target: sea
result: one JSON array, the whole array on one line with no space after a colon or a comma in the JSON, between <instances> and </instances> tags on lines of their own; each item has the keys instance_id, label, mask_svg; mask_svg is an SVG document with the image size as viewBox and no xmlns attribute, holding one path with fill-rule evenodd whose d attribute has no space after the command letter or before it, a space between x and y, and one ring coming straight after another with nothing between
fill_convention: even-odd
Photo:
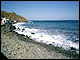
<instances>
[{"instance_id":1,"label":"sea","mask_svg":"<svg viewBox=\"0 0 80 60\"><path fill-rule=\"evenodd\" d=\"M71 48L72 48L76 49L76 53L79 54L79 20L50 20L52 21L48 20L46 20L40 21L42 20L37 21L33 20L35 21L30 21L27 23L28 22L24 22L13 24L13 26L17 27L15 28L17 29L13 30L19 34L23 34L25 37L27 35L29 37L33 40L38 42L47 44L48 46L50 44L55 46L56 47L60 47L64 49L65 50L71 50Z\"/></svg>"}]
</instances>

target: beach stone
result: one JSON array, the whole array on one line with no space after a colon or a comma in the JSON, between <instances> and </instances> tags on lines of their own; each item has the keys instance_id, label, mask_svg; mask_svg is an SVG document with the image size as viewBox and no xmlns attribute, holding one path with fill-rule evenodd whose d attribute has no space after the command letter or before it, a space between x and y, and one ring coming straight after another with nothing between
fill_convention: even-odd
<instances>
[{"instance_id":1,"label":"beach stone","mask_svg":"<svg viewBox=\"0 0 80 60\"><path fill-rule=\"evenodd\" d=\"M79 54L79 51L76 51L76 54Z\"/></svg>"},{"instance_id":2,"label":"beach stone","mask_svg":"<svg viewBox=\"0 0 80 60\"><path fill-rule=\"evenodd\" d=\"M53 44L48 44L51 45Z\"/></svg>"},{"instance_id":3,"label":"beach stone","mask_svg":"<svg viewBox=\"0 0 80 60\"><path fill-rule=\"evenodd\" d=\"M40 50L40 48L37 48L37 50Z\"/></svg>"},{"instance_id":4,"label":"beach stone","mask_svg":"<svg viewBox=\"0 0 80 60\"><path fill-rule=\"evenodd\" d=\"M57 54L54 47L53 49L50 44L50 46L36 42L33 42L33 40L29 40L28 38L26 39L25 37L25 40L28 40L26 41L24 41L24 38L22 35L19 35L15 33L13 35L13 32L10 33L9 31L4 33L4 32L1 31L1 38L2 36L1 43L2 41L1 48L1 53L2 53L9 59L68 59L70 58L62 54L60 55L58 52ZM51 50L48 49L50 49L51 47ZM6 30L5 28L4 30ZM32 42L29 42L30 41Z\"/></svg>"},{"instance_id":5,"label":"beach stone","mask_svg":"<svg viewBox=\"0 0 80 60\"><path fill-rule=\"evenodd\" d=\"M36 33L32 33L30 34L34 34Z\"/></svg>"},{"instance_id":6,"label":"beach stone","mask_svg":"<svg viewBox=\"0 0 80 60\"><path fill-rule=\"evenodd\" d=\"M75 48L71 47L71 50L77 50Z\"/></svg>"},{"instance_id":7,"label":"beach stone","mask_svg":"<svg viewBox=\"0 0 80 60\"><path fill-rule=\"evenodd\" d=\"M43 37L42 34L41 37Z\"/></svg>"},{"instance_id":8,"label":"beach stone","mask_svg":"<svg viewBox=\"0 0 80 60\"><path fill-rule=\"evenodd\" d=\"M24 36L24 34L20 34L23 36Z\"/></svg>"},{"instance_id":9,"label":"beach stone","mask_svg":"<svg viewBox=\"0 0 80 60\"><path fill-rule=\"evenodd\" d=\"M20 30L19 26L17 29L18 30Z\"/></svg>"},{"instance_id":10,"label":"beach stone","mask_svg":"<svg viewBox=\"0 0 80 60\"><path fill-rule=\"evenodd\" d=\"M23 28L22 30L24 31L26 29Z\"/></svg>"},{"instance_id":11,"label":"beach stone","mask_svg":"<svg viewBox=\"0 0 80 60\"><path fill-rule=\"evenodd\" d=\"M11 24L5 24L7 30L9 31L13 31L15 28L16 30L15 26L14 26Z\"/></svg>"}]
</instances>

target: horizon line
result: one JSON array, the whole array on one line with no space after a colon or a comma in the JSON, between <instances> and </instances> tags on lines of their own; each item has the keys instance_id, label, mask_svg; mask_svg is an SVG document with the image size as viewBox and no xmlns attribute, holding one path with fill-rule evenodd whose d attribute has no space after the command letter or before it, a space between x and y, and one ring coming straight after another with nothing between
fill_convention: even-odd
<instances>
[{"instance_id":1,"label":"horizon line","mask_svg":"<svg viewBox=\"0 0 80 60\"><path fill-rule=\"evenodd\" d=\"M36 20L39 21L47 21L45 20ZM54 21L54 20L47 20L50 21ZM55 20L55 22L56 21L58 20ZM78 20L77 18L76 20ZM66 20L67 20L67 19L66 18Z\"/></svg>"}]
</instances>

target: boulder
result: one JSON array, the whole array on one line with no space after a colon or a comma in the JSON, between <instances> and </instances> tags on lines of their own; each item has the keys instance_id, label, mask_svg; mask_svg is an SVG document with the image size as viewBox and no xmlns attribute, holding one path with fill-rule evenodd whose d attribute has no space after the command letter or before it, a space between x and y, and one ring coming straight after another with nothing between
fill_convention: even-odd
<instances>
[{"instance_id":1,"label":"boulder","mask_svg":"<svg viewBox=\"0 0 80 60\"><path fill-rule=\"evenodd\" d=\"M30 34L34 34L36 33L32 33Z\"/></svg>"},{"instance_id":2,"label":"boulder","mask_svg":"<svg viewBox=\"0 0 80 60\"><path fill-rule=\"evenodd\" d=\"M26 29L23 28L22 30L24 31Z\"/></svg>"},{"instance_id":3,"label":"boulder","mask_svg":"<svg viewBox=\"0 0 80 60\"><path fill-rule=\"evenodd\" d=\"M5 27L7 31L12 31L17 28L14 27L16 26L14 26L11 24L5 24Z\"/></svg>"},{"instance_id":4,"label":"boulder","mask_svg":"<svg viewBox=\"0 0 80 60\"><path fill-rule=\"evenodd\" d=\"M71 50L77 50L75 48L71 47Z\"/></svg>"}]
</instances>

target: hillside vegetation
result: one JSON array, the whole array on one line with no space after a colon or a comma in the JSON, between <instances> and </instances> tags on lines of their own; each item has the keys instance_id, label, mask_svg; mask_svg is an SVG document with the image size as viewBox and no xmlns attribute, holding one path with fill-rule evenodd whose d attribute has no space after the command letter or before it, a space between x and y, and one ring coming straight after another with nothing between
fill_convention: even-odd
<instances>
[{"instance_id":1,"label":"hillside vegetation","mask_svg":"<svg viewBox=\"0 0 80 60\"><path fill-rule=\"evenodd\" d=\"M17 13L12 12L11 14L11 12L1 11L1 17L5 17L11 20L12 21L16 20L18 22L27 22L28 20L21 16L16 14Z\"/></svg>"}]
</instances>

